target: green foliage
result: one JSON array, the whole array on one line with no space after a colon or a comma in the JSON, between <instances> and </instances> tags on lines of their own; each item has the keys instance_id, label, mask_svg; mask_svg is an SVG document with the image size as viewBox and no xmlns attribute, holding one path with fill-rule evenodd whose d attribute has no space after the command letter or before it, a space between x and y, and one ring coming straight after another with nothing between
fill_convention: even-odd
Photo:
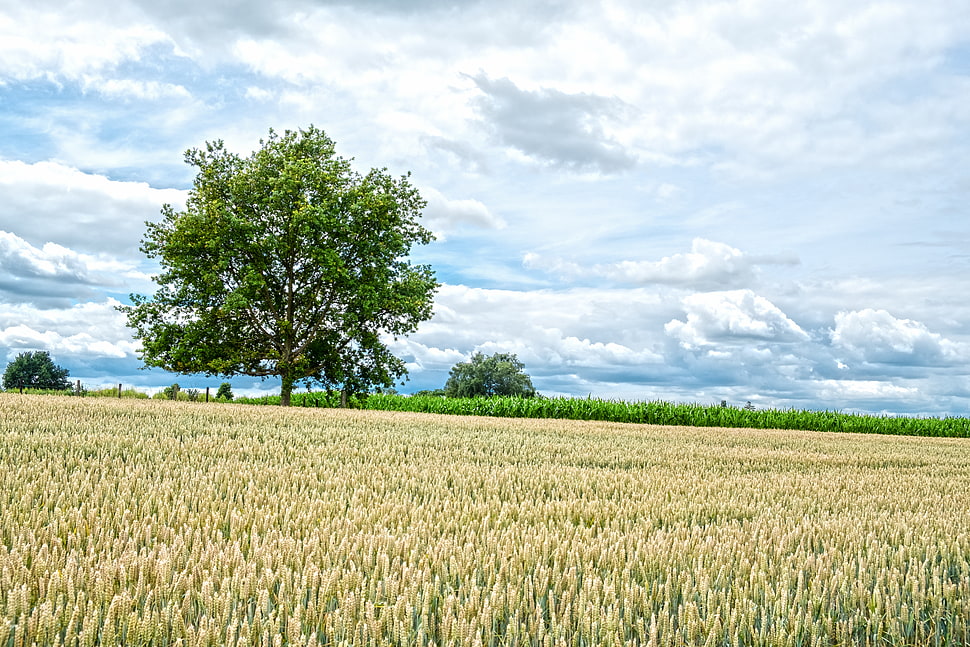
<instances>
[{"instance_id":1,"label":"green foliage","mask_svg":"<svg viewBox=\"0 0 970 647\"><path fill-rule=\"evenodd\" d=\"M149 223L141 250L162 265L155 296L131 295L133 305L120 307L143 347L142 358L146 365L186 374L276 376L282 379L281 404L288 405L296 382L314 383L352 393L367 392L374 385L389 387L407 371L381 340L383 335L406 335L431 316L433 293L437 286L431 268L405 261L413 244L428 244L434 237L417 222L425 203L406 176L394 180L384 169L373 169L363 176L351 169L350 161L336 155L334 142L313 126L306 130L271 133L258 150L245 159L226 150L221 140L186 153L186 161L198 170L183 213L165 205L160 223Z\"/></svg>"},{"instance_id":2,"label":"green foliage","mask_svg":"<svg viewBox=\"0 0 970 647\"><path fill-rule=\"evenodd\" d=\"M19 392L26 395L53 395L68 396L75 395L73 389L63 390L42 389L26 388Z\"/></svg>"},{"instance_id":3,"label":"green foliage","mask_svg":"<svg viewBox=\"0 0 970 647\"><path fill-rule=\"evenodd\" d=\"M69 371L55 365L47 351L21 352L15 360L8 363L2 379L4 389L18 389L22 394L25 389L36 389L54 391L67 391L71 386L67 378Z\"/></svg>"},{"instance_id":4,"label":"green foliage","mask_svg":"<svg viewBox=\"0 0 970 647\"><path fill-rule=\"evenodd\" d=\"M939 437L970 438L970 418L919 418L860 415L826 411L752 409L660 401L644 402L630 402L589 398L503 397L449 398L430 390L409 395L374 394L354 399L354 406L364 409L456 415L472 415L515 418L536 418L582 420L675 426L774 429ZM339 393L294 393L294 403L303 406L340 407ZM238 398L237 402L248 404L279 404L279 395L259 398Z\"/></svg>"},{"instance_id":5,"label":"green foliage","mask_svg":"<svg viewBox=\"0 0 970 647\"><path fill-rule=\"evenodd\" d=\"M411 397L447 397L444 388L440 389L426 390L420 390L413 393Z\"/></svg>"},{"instance_id":6,"label":"green foliage","mask_svg":"<svg viewBox=\"0 0 970 647\"><path fill-rule=\"evenodd\" d=\"M220 385L216 394L216 399L226 401L232 401L234 396L231 389L231 384L228 382L224 382L220 384Z\"/></svg>"},{"instance_id":7,"label":"green foliage","mask_svg":"<svg viewBox=\"0 0 970 647\"><path fill-rule=\"evenodd\" d=\"M341 406L341 399L340 392L301 392L292 394L291 402L292 406L310 407L337 408ZM234 401L239 404L262 405L279 405L281 396L277 395L272 396L250 397L239 397ZM348 400L348 405L353 408L367 408L366 403L373 395L369 396L365 394L355 394ZM403 397L405 396L388 395L387 397Z\"/></svg>"},{"instance_id":8,"label":"green foliage","mask_svg":"<svg viewBox=\"0 0 970 647\"><path fill-rule=\"evenodd\" d=\"M452 398L506 396L529 398L536 396L536 392L529 377L524 371L524 364L518 360L515 354L499 353L488 356L476 352L468 362L456 364L451 370L444 388L445 395Z\"/></svg>"},{"instance_id":9,"label":"green foliage","mask_svg":"<svg viewBox=\"0 0 970 647\"><path fill-rule=\"evenodd\" d=\"M115 387L109 387L105 388L92 390L83 390L83 395L91 397L118 397L118 389ZM121 398L138 399L149 399L148 394L130 388L122 390Z\"/></svg>"},{"instance_id":10,"label":"green foliage","mask_svg":"<svg viewBox=\"0 0 970 647\"><path fill-rule=\"evenodd\" d=\"M477 415L505 417L570 419L681 426L774 429L965 438L970 437L970 418L913 418L846 414L829 411L781 410L753 410L742 408L671 403L662 401L644 402L630 402L584 398L525 398L505 397L483 398L446 398L431 396L400 396L370 395L365 406L369 409L406 411L456 415Z\"/></svg>"}]
</instances>

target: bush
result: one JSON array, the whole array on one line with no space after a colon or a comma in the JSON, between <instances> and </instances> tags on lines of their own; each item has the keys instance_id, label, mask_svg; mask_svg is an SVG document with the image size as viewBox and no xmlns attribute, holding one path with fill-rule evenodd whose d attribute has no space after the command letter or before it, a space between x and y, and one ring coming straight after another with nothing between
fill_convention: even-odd
<instances>
[{"instance_id":1,"label":"bush","mask_svg":"<svg viewBox=\"0 0 970 647\"><path fill-rule=\"evenodd\" d=\"M170 386L165 388L161 393L163 394L161 399L178 400L187 400L188 396L180 391L179 383L174 383Z\"/></svg>"}]
</instances>

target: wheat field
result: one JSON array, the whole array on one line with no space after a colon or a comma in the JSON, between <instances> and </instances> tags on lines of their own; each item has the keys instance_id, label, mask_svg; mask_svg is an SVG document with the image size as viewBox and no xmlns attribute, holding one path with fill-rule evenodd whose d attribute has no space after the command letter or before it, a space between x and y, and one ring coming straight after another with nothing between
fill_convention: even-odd
<instances>
[{"instance_id":1,"label":"wheat field","mask_svg":"<svg viewBox=\"0 0 970 647\"><path fill-rule=\"evenodd\" d=\"M460 417L388 412L302 409L0 394L0 647L27 645L804 645L965 645L970 638L970 440Z\"/></svg>"}]
</instances>

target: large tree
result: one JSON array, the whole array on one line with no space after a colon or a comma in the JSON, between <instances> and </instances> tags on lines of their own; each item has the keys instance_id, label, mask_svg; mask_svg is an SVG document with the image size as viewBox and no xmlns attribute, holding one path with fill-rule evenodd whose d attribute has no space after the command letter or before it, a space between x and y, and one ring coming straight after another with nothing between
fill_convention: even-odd
<instances>
[{"instance_id":1,"label":"large tree","mask_svg":"<svg viewBox=\"0 0 970 647\"><path fill-rule=\"evenodd\" d=\"M458 363L451 370L444 389L445 395L449 397L487 397L499 395L506 396L533 397L536 393L530 378L524 371L524 365L515 354L505 353L496 353L490 356L486 356L480 353L474 353L468 362Z\"/></svg>"},{"instance_id":2,"label":"large tree","mask_svg":"<svg viewBox=\"0 0 970 647\"><path fill-rule=\"evenodd\" d=\"M411 264L407 259L413 244L428 244L434 236L417 222L425 203L406 176L395 179L384 169L373 169L364 175L353 170L350 161L336 155L334 141L313 126L306 130L271 133L248 158L227 151L221 140L186 152L185 161L198 169L184 212L164 205L160 223L149 223L141 250L162 265L153 297L131 295L133 305L121 307L143 348L143 363L175 372L215 375L278 376L282 380L281 404L287 406L296 382L315 382L347 392L360 392L374 385L390 386L407 372L402 361L391 354L382 339L412 332L432 314L432 297L437 286L430 266Z\"/></svg>"},{"instance_id":3,"label":"large tree","mask_svg":"<svg viewBox=\"0 0 970 647\"><path fill-rule=\"evenodd\" d=\"M13 361L9 362L3 375L3 385L5 389L18 389L22 393L26 388L48 390L65 390L70 388L70 383L67 379L69 371L55 364L47 351L21 352Z\"/></svg>"}]
</instances>

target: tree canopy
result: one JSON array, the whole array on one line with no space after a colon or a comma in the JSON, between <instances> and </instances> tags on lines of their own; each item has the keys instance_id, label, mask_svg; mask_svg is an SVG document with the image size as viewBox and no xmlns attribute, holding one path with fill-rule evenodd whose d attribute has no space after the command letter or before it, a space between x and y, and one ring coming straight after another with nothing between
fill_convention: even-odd
<instances>
[{"instance_id":1,"label":"tree canopy","mask_svg":"<svg viewBox=\"0 0 970 647\"><path fill-rule=\"evenodd\" d=\"M174 372L281 377L281 404L288 405L294 384L302 381L350 392L363 392L375 385L388 387L407 373L403 362L392 355L383 340L412 332L432 314L432 298L437 285L431 267L407 262L412 245L429 243L434 236L417 222L425 203L406 175L395 179L384 169L373 169L364 175L352 170L350 161L336 155L334 143L323 131L311 126L305 130L271 133L248 158L229 152L220 140L186 152L185 160L198 169L184 212L165 204L160 222L148 224L141 250L161 264L155 296L131 295L133 305L121 307L142 346L142 362Z\"/></svg>"},{"instance_id":2,"label":"tree canopy","mask_svg":"<svg viewBox=\"0 0 970 647\"><path fill-rule=\"evenodd\" d=\"M70 388L70 383L67 379L69 371L55 364L47 351L22 352L13 361L9 362L3 375L3 385L5 389L18 389L22 393L24 389L65 390Z\"/></svg>"},{"instance_id":3,"label":"tree canopy","mask_svg":"<svg viewBox=\"0 0 970 647\"><path fill-rule=\"evenodd\" d=\"M507 396L534 397L536 393L530 378L524 371L524 364L518 360L515 354L499 353L488 356L475 352L468 362L456 364L451 370L444 389L445 395L449 397L486 397L498 395Z\"/></svg>"}]
</instances>

